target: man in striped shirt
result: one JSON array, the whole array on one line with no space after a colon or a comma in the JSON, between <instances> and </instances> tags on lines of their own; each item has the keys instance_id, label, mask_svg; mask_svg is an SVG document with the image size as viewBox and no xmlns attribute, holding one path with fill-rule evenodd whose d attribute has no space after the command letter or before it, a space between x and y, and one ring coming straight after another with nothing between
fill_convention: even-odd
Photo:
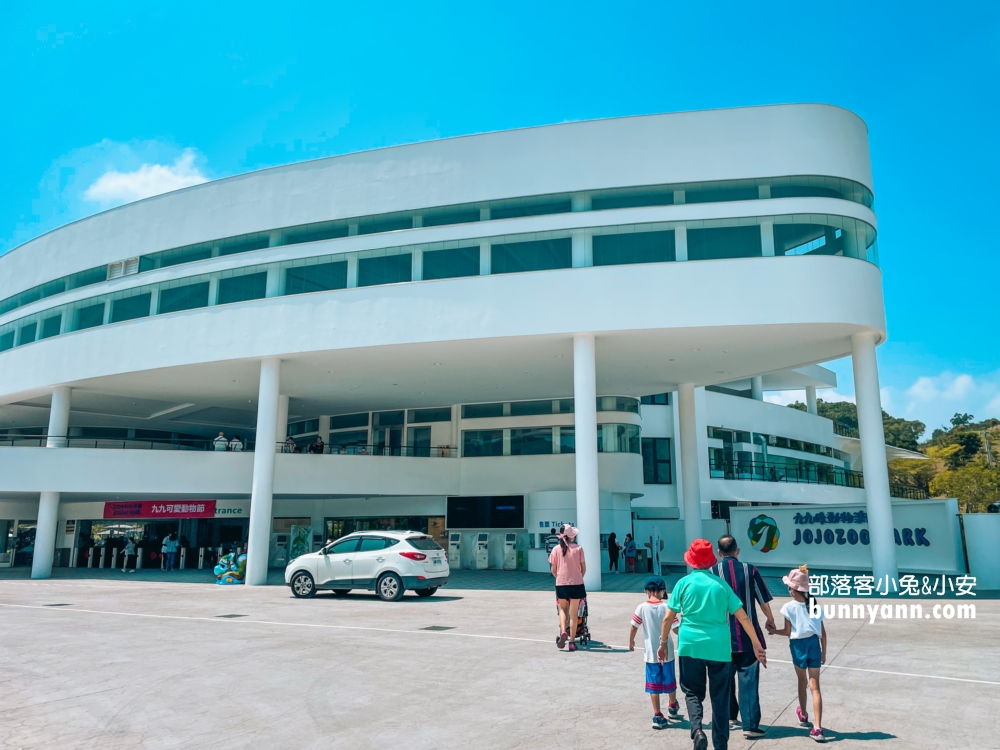
<instances>
[{"instance_id":1,"label":"man in striped shirt","mask_svg":"<svg viewBox=\"0 0 1000 750\"><path fill-rule=\"evenodd\" d=\"M736 618L730 615L729 620L731 639L730 712L731 721L735 724L742 703L742 725L745 737L751 739L763 736L764 732L760 727L761 713L759 701L759 667L752 644ZM726 581L740 600L760 641L764 645L763 631L759 625L755 603L759 603L766 617L766 624L773 626L774 622L769 603L773 598L756 567L738 560L740 550L733 536L725 535L718 540L719 562L711 568L712 572ZM737 700L737 680L739 685L739 699Z\"/></svg>"}]
</instances>

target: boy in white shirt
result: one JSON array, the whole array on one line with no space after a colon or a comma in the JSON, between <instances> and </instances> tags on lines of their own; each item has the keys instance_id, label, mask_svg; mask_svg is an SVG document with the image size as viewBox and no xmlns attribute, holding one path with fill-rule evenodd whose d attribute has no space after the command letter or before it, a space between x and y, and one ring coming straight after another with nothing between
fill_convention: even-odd
<instances>
[{"instance_id":1,"label":"boy in white shirt","mask_svg":"<svg viewBox=\"0 0 1000 750\"><path fill-rule=\"evenodd\" d=\"M667 639L667 656L664 662L660 663L657 654L663 622L667 611L665 580L659 576L651 576L646 581L644 587L648 599L638 606L632 617L629 639L629 650L634 651L637 631L641 627L643 631L645 671L645 690L650 696L654 712L652 723L652 729L664 729L669 725L667 718L661 713L660 695L668 694L668 713L671 719L679 719L679 705L676 699L676 684L674 662L674 647L671 639Z\"/></svg>"}]
</instances>

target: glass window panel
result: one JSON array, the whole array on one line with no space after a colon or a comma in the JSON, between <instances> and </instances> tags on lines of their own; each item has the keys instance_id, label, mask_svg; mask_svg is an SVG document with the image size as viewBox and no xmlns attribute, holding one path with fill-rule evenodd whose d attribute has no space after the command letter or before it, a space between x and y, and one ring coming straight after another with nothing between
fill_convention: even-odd
<instances>
[{"instance_id":1,"label":"glass window panel","mask_svg":"<svg viewBox=\"0 0 1000 750\"><path fill-rule=\"evenodd\" d=\"M217 304L226 304L264 298L266 293L267 271L253 274L247 274L220 279L219 283Z\"/></svg>"},{"instance_id":2,"label":"glass window panel","mask_svg":"<svg viewBox=\"0 0 1000 750\"><path fill-rule=\"evenodd\" d=\"M402 230L412 228L413 224L412 218L408 217L401 218L363 224L359 225L358 233L361 235L373 233L377 233Z\"/></svg>"},{"instance_id":3,"label":"glass window panel","mask_svg":"<svg viewBox=\"0 0 1000 750\"><path fill-rule=\"evenodd\" d=\"M480 275L480 251L478 246L423 252L423 280L429 280Z\"/></svg>"},{"instance_id":4,"label":"glass window panel","mask_svg":"<svg viewBox=\"0 0 1000 750\"><path fill-rule=\"evenodd\" d=\"M286 295L342 289L347 288L347 261L338 261L328 263L316 264L290 268L286 269L285 290Z\"/></svg>"},{"instance_id":5,"label":"glass window panel","mask_svg":"<svg viewBox=\"0 0 1000 750\"><path fill-rule=\"evenodd\" d=\"M440 407L442 408L421 409L409 410L407 422L416 423L447 422L451 420L452 411L451 407Z\"/></svg>"},{"instance_id":6,"label":"glass window panel","mask_svg":"<svg viewBox=\"0 0 1000 750\"><path fill-rule=\"evenodd\" d=\"M734 187L686 190L685 203L701 203L753 200L759 199L759 191L757 186L749 187Z\"/></svg>"},{"instance_id":7,"label":"glass window panel","mask_svg":"<svg viewBox=\"0 0 1000 750\"><path fill-rule=\"evenodd\" d=\"M429 457L431 444L431 428L429 427L409 427L407 431L407 445L412 449L410 452L413 456L422 457Z\"/></svg>"},{"instance_id":8,"label":"glass window panel","mask_svg":"<svg viewBox=\"0 0 1000 750\"><path fill-rule=\"evenodd\" d=\"M0 335L0 351L5 351L12 348L14 344L15 331L9 331Z\"/></svg>"},{"instance_id":9,"label":"glass window panel","mask_svg":"<svg viewBox=\"0 0 1000 750\"><path fill-rule=\"evenodd\" d=\"M663 393L648 396L644 396L640 399L642 404L653 405L669 405L670 402L669 397L669 393Z\"/></svg>"},{"instance_id":10,"label":"glass window panel","mask_svg":"<svg viewBox=\"0 0 1000 750\"><path fill-rule=\"evenodd\" d=\"M560 453L575 453L575 427L569 426L560 427L560 436L559 440L560 448Z\"/></svg>"},{"instance_id":11,"label":"glass window panel","mask_svg":"<svg viewBox=\"0 0 1000 750\"><path fill-rule=\"evenodd\" d=\"M842 230L832 227L819 224L775 224L774 229L775 255L780 256L805 255L837 255L843 253L845 239Z\"/></svg>"},{"instance_id":12,"label":"glass window panel","mask_svg":"<svg viewBox=\"0 0 1000 750\"><path fill-rule=\"evenodd\" d=\"M71 290L95 284L106 280L107 276L107 266L100 266L77 273L66 277L67 284L67 288Z\"/></svg>"},{"instance_id":13,"label":"glass window panel","mask_svg":"<svg viewBox=\"0 0 1000 750\"><path fill-rule=\"evenodd\" d=\"M572 242L570 238L492 245L491 250L491 274L497 274L567 268L572 266Z\"/></svg>"},{"instance_id":14,"label":"glass window panel","mask_svg":"<svg viewBox=\"0 0 1000 750\"><path fill-rule=\"evenodd\" d=\"M673 230L668 231L597 235L593 236L593 262L595 266L641 263L675 261L675 234Z\"/></svg>"},{"instance_id":15,"label":"glass window panel","mask_svg":"<svg viewBox=\"0 0 1000 750\"><path fill-rule=\"evenodd\" d=\"M511 440L510 455L539 455L552 453L552 427L540 427L538 428L527 428L511 429Z\"/></svg>"},{"instance_id":16,"label":"glass window panel","mask_svg":"<svg viewBox=\"0 0 1000 750\"><path fill-rule=\"evenodd\" d=\"M290 423L287 428L287 434L293 436L305 434L318 431L319 427L319 419L314 419L312 420L306 420L293 423Z\"/></svg>"},{"instance_id":17,"label":"glass window panel","mask_svg":"<svg viewBox=\"0 0 1000 750\"><path fill-rule=\"evenodd\" d=\"M756 225L747 226L701 229L688 229L688 260L728 259L750 257L758 257L762 255L760 227Z\"/></svg>"},{"instance_id":18,"label":"glass window panel","mask_svg":"<svg viewBox=\"0 0 1000 750\"><path fill-rule=\"evenodd\" d=\"M672 205L674 201L673 191L652 194L611 196L592 199L592 210L606 210L623 208L664 205Z\"/></svg>"},{"instance_id":19,"label":"glass window panel","mask_svg":"<svg viewBox=\"0 0 1000 750\"><path fill-rule=\"evenodd\" d=\"M401 426L404 422L404 410L380 412L374 413L374 427L379 428L394 426Z\"/></svg>"},{"instance_id":20,"label":"glass window panel","mask_svg":"<svg viewBox=\"0 0 1000 750\"><path fill-rule=\"evenodd\" d=\"M840 199L845 199L845 196L837 190L827 187L804 185L772 185L770 189L771 198L806 197L824 197Z\"/></svg>"},{"instance_id":21,"label":"glass window panel","mask_svg":"<svg viewBox=\"0 0 1000 750\"><path fill-rule=\"evenodd\" d=\"M58 313L57 315L47 318L43 321L41 334L40 338L43 339L59 335L61 331L62 315Z\"/></svg>"},{"instance_id":22,"label":"glass window panel","mask_svg":"<svg viewBox=\"0 0 1000 750\"><path fill-rule=\"evenodd\" d=\"M597 411L639 413L639 400L627 397L606 396L597 398Z\"/></svg>"},{"instance_id":23,"label":"glass window panel","mask_svg":"<svg viewBox=\"0 0 1000 750\"><path fill-rule=\"evenodd\" d=\"M671 442L669 438L641 438L641 450L643 461L644 484L672 484L671 467Z\"/></svg>"},{"instance_id":24,"label":"glass window panel","mask_svg":"<svg viewBox=\"0 0 1000 750\"><path fill-rule=\"evenodd\" d=\"M476 404L464 405L462 408L462 418L466 419L503 417L503 403L496 403L494 404Z\"/></svg>"},{"instance_id":25,"label":"glass window panel","mask_svg":"<svg viewBox=\"0 0 1000 750\"><path fill-rule=\"evenodd\" d=\"M333 416L330 417L330 428L331 430L365 426L366 428L369 424L369 413L364 413Z\"/></svg>"},{"instance_id":26,"label":"glass window panel","mask_svg":"<svg viewBox=\"0 0 1000 750\"><path fill-rule=\"evenodd\" d=\"M348 227L345 225L321 229L315 229L302 231L288 235L284 240L284 244L298 244L325 240L344 237L348 236Z\"/></svg>"},{"instance_id":27,"label":"glass window panel","mask_svg":"<svg viewBox=\"0 0 1000 750\"><path fill-rule=\"evenodd\" d=\"M463 431L463 457L503 456L503 430L480 430L476 431Z\"/></svg>"},{"instance_id":28,"label":"glass window panel","mask_svg":"<svg viewBox=\"0 0 1000 750\"><path fill-rule=\"evenodd\" d=\"M544 414L553 414L552 400L537 400L539 401L513 402L510 405L510 416L526 416Z\"/></svg>"},{"instance_id":29,"label":"glass window panel","mask_svg":"<svg viewBox=\"0 0 1000 750\"><path fill-rule=\"evenodd\" d=\"M99 304L81 308L76 311L76 320L74 330L81 330L102 325L103 323L105 306L103 302Z\"/></svg>"},{"instance_id":30,"label":"glass window panel","mask_svg":"<svg viewBox=\"0 0 1000 750\"><path fill-rule=\"evenodd\" d=\"M18 346L36 341L37 327L37 322L32 322L21 327L18 332Z\"/></svg>"},{"instance_id":31,"label":"glass window panel","mask_svg":"<svg viewBox=\"0 0 1000 750\"><path fill-rule=\"evenodd\" d=\"M355 453L361 448L368 444L368 430L357 430L354 431L330 433L328 443L330 453Z\"/></svg>"},{"instance_id":32,"label":"glass window panel","mask_svg":"<svg viewBox=\"0 0 1000 750\"><path fill-rule=\"evenodd\" d=\"M360 287L411 281L412 267L411 253L401 254L369 258L363 258L359 260L358 277L358 286Z\"/></svg>"},{"instance_id":33,"label":"glass window panel","mask_svg":"<svg viewBox=\"0 0 1000 750\"><path fill-rule=\"evenodd\" d=\"M223 244L219 250L219 255L223 256L248 252L269 247L270 242L269 237L265 237L233 242L230 244Z\"/></svg>"},{"instance_id":34,"label":"glass window panel","mask_svg":"<svg viewBox=\"0 0 1000 750\"><path fill-rule=\"evenodd\" d=\"M422 224L424 227L448 225L462 223L478 222L480 219L480 210L473 210L434 215L424 215L422 219Z\"/></svg>"},{"instance_id":35,"label":"glass window panel","mask_svg":"<svg viewBox=\"0 0 1000 750\"><path fill-rule=\"evenodd\" d=\"M158 313L163 314L208 306L209 281L197 283L161 290L159 294Z\"/></svg>"},{"instance_id":36,"label":"glass window panel","mask_svg":"<svg viewBox=\"0 0 1000 750\"><path fill-rule=\"evenodd\" d=\"M143 256L140 259L140 273L149 270L202 260L210 258L212 254L212 249L210 245L201 245L197 246L190 246L168 250Z\"/></svg>"},{"instance_id":37,"label":"glass window panel","mask_svg":"<svg viewBox=\"0 0 1000 750\"><path fill-rule=\"evenodd\" d=\"M571 201L563 201L520 205L495 208L491 208L491 219L495 220L520 217L571 212Z\"/></svg>"},{"instance_id":38,"label":"glass window panel","mask_svg":"<svg viewBox=\"0 0 1000 750\"><path fill-rule=\"evenodd\" d=\"M150 311L151 297L151 293L146 293L112 301L112 307L111 322L115 323L149 316Z\"/></svg>"},{"instance_id":39,"label":"glass window panel","mask_svg":"<svg viewBox=\"0 0 1000 750\"><path fill-rule=\"evenodd\" d=\"M574 413L574 399L560 399L558 405L558 413Z\"/></svg>"}]
</instances>

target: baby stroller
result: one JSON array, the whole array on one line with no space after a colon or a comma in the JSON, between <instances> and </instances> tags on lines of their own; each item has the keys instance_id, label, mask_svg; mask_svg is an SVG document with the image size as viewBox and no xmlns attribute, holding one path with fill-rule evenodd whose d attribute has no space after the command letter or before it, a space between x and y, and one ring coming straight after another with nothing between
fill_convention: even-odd
<instances>
[{"instance_id":1,"label":"baby stroller","mask_svg":"<svg viewBox=\"0 0 1000 750\"><path fill-rule=\"evenodd\" d=\"M587 599L580 599L577 616L576 641L580 647L588 647L591 640L591 633L588 626L588 610ZM559 608L557 599L557 613Z\"/></svg>"}]
</instances>

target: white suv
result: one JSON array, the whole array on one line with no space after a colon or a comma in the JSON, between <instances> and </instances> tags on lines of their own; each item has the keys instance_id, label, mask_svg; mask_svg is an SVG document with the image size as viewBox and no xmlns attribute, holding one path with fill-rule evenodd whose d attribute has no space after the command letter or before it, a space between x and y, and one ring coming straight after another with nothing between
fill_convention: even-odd
<instances>
[{"instance_id":1,"label":"white suv","mask_svg":"<svg viewBox=\"0 0 1000 750\"><path fill-rule=\"evenodd\" d=\"M409 531L372 531L354 533L337 540L318 552L301 555L286 566L285 581L296 598L308 598L314 596L317 590L332 590L335 595L343 596L353 589L375 590L383 601L398 601L407 589L413 590L418 596L429 597L448 582L450 571L446 552L427 534Z\"/></svg>"}]
</instances>

